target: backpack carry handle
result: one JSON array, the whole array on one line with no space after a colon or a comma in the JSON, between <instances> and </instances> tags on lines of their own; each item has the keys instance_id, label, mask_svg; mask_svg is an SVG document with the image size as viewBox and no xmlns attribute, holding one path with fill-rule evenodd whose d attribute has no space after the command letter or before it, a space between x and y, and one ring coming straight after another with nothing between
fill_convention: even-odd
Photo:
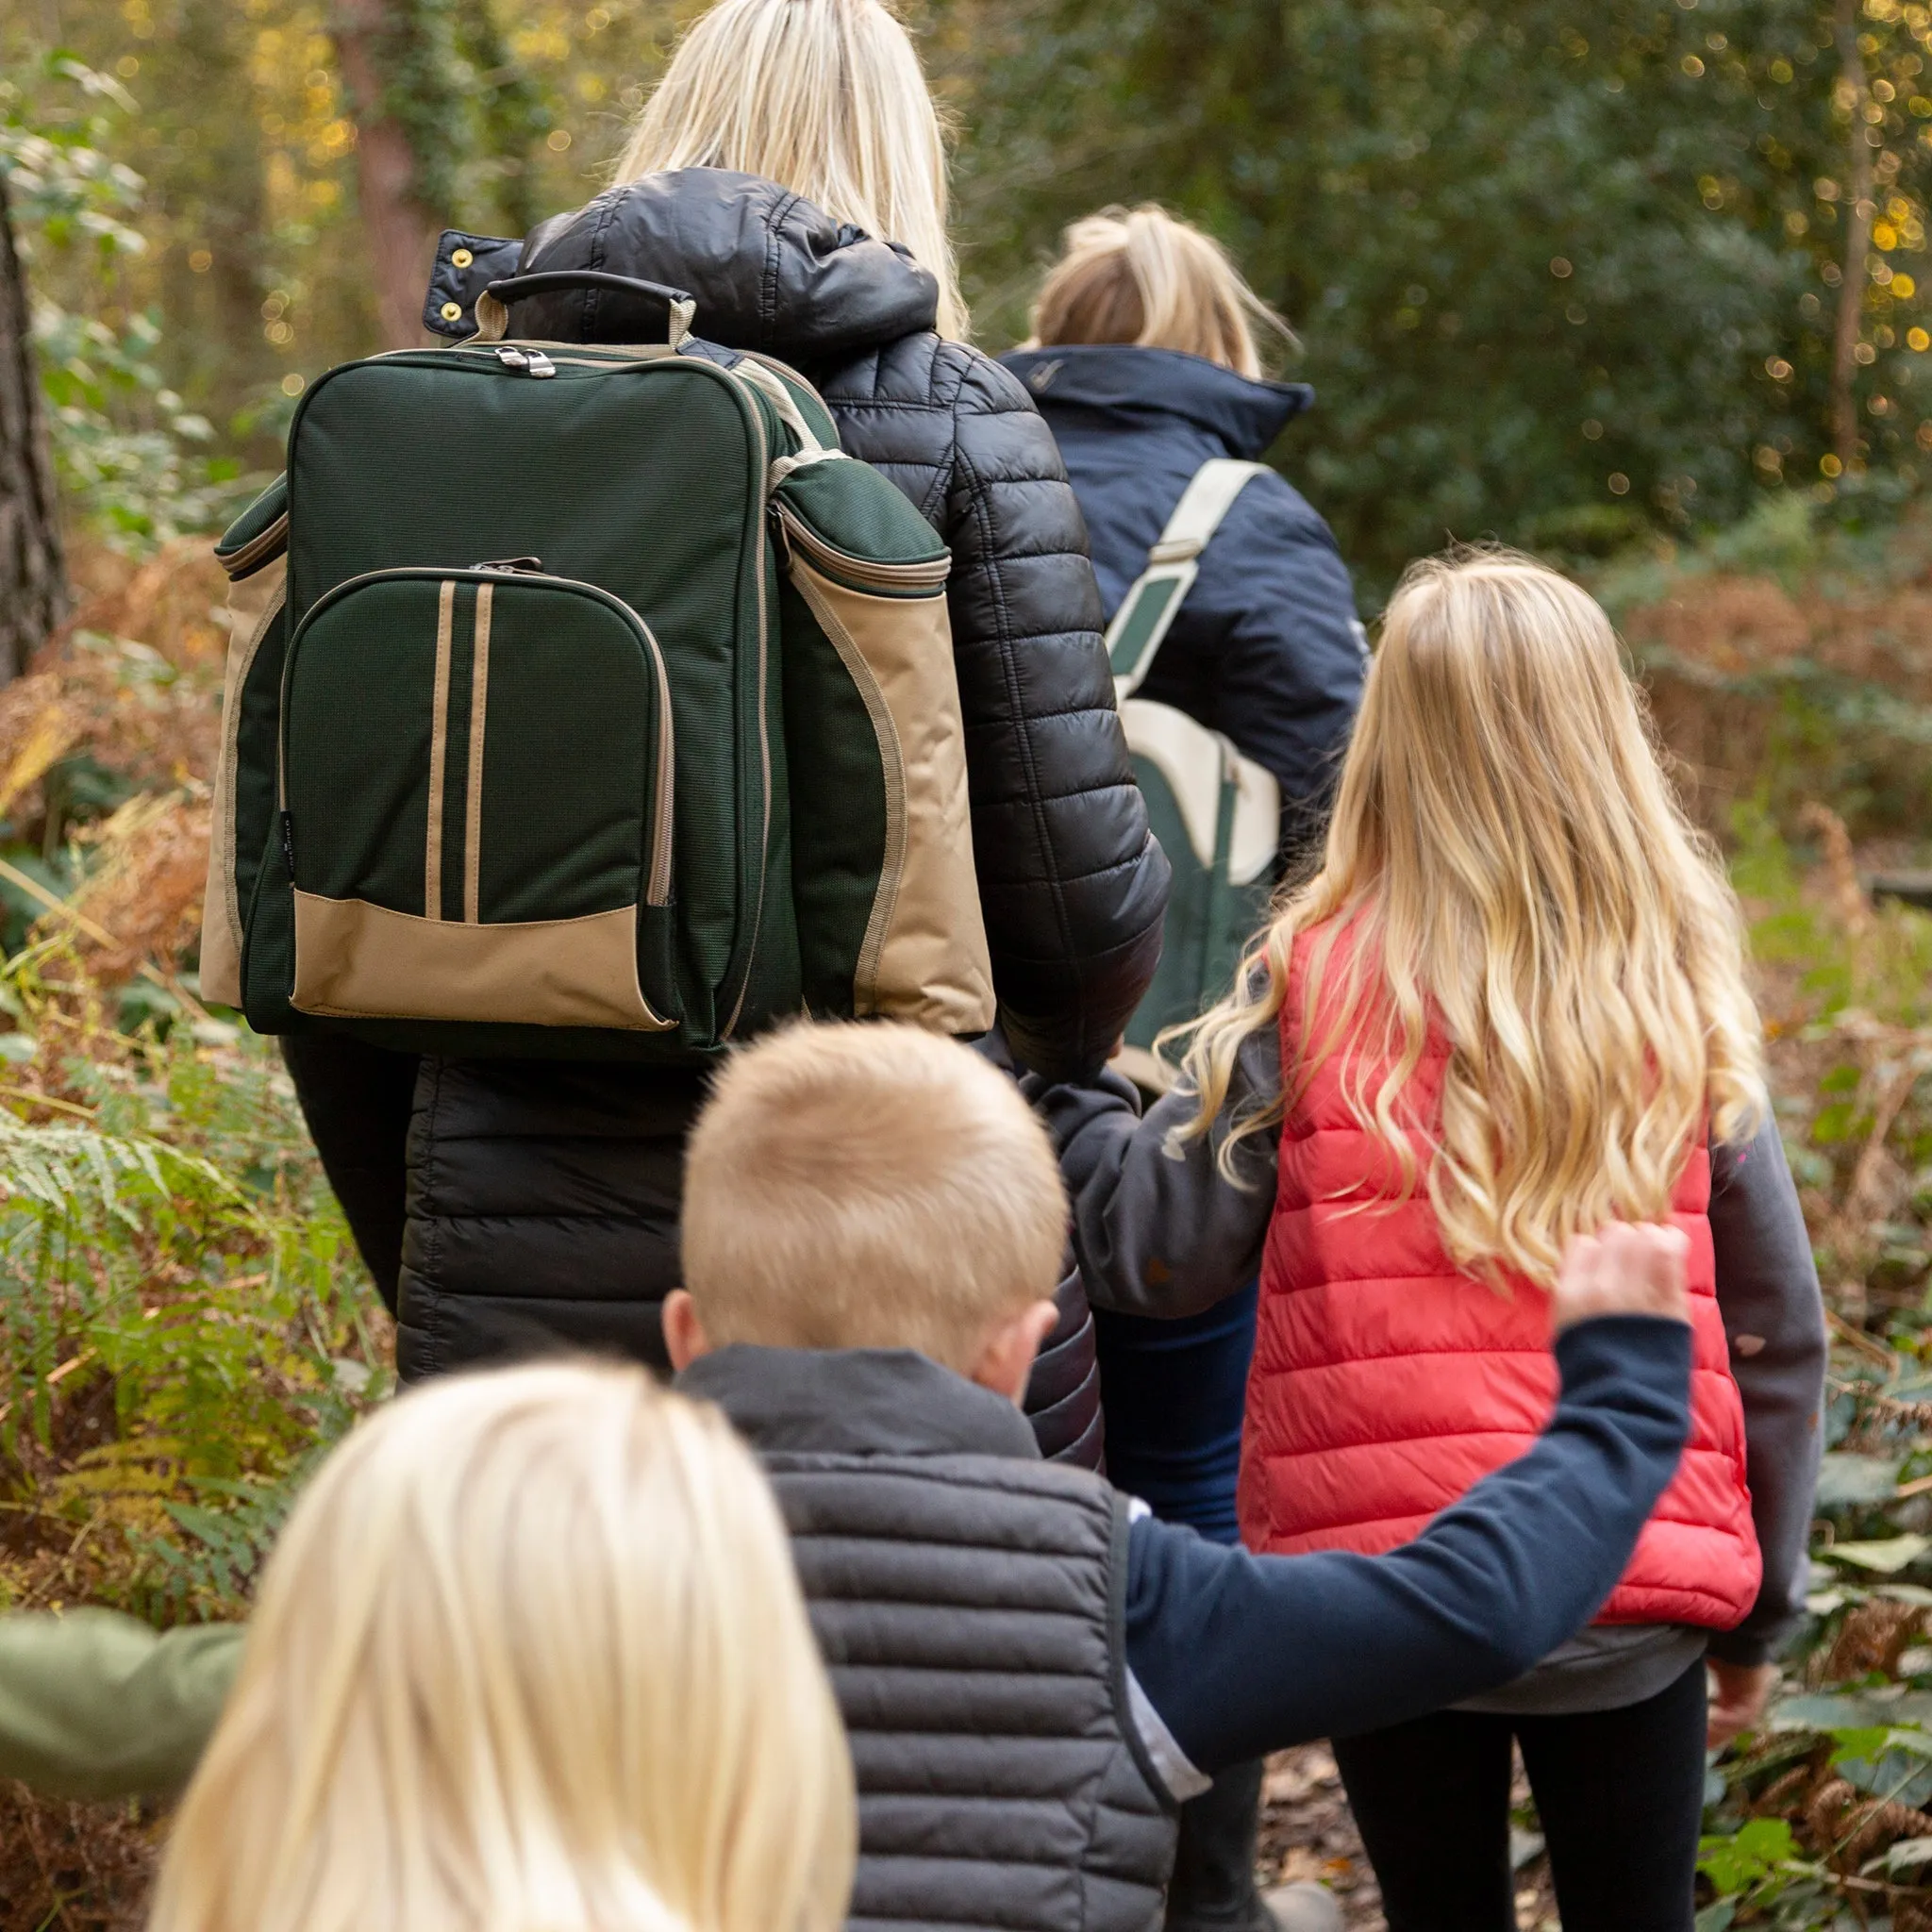
<instances>
[{"instance_id":1,"label":"backpack carry handle","mask_svg":"<svg viewBox=\"0 0 1932 1932\"><path fill-rule=\"evenodd\" d=\"M594 270L537 271L490 282L476 301L477 341L489 343L503 341L508 329L509 304L532 295L578 289L604 289L662 300L667 308L667 344L675 350L689 338L696 310L695 301L687 291L644 279Z\"/></svg>"}]
</instances>

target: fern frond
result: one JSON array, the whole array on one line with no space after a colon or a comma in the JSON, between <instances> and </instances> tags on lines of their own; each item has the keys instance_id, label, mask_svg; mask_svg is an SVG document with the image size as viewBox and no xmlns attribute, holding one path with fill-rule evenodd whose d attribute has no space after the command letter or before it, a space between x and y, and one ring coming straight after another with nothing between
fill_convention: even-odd
<instances>
[{"instance_id":1,"label":"fern frond","mask_svg":"<svg viewBox=\"0 0 1932 1932\"><path fill-rule=\"evenodd\" d=\"M0 1188L7 1197L26 1199L58 1215L83 1206L92 1207L132 1227L141 1224L136 1203L144 1195L167 1197L177 1191L195 1191L217 1200L242 1203L246 1198L239 1186L208 1159L151 1138L116 1135L80 1124L29 1124L0 1109Z\"/></svg>"}]
</instances>

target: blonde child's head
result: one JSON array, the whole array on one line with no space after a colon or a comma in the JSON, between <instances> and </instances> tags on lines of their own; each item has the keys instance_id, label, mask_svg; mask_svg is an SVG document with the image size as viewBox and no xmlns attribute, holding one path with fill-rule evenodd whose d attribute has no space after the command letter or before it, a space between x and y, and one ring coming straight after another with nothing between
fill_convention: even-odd
<instances>
[{"instance_id":1,"label":"blonde child's head","mask_svg":"<svg viewBox=\"0 0 1932 1932\"><path fill-rule=\"evenodd\" d=\"M991 1337L1052 1295L1063 1255L1067 1208L1048 1138L1012 1082L967 1047L906 1024L793 1025L730 1059L690 1141L681 1234L685 1283L708 1342L810 1348L905 1347L969 1374Z\"/></svg>"},{"instance_id":2,"label":"blonde child's head","mask_svg":"<svg viewBox=\"0 0 1932 1932\"><path fill-rule=\"evenodd\" d=\"M1717 853L1689 824L1665 774L1609 621L1583 590L1530 559L1500 551L1469 551L1412 566L1388 608L1318 875L1287 897L1251 953L1234 994L1201 1024L1186 1058L1202 1100L1195 1133L1221 1108L1241 1041L1279 1015L1296 936L1314 929L1290 1097L1330 1055L1363 1047L1356 1065L1388 1069L1372 1090L1346 1082L1350 1105L1405 1190L1418 1180L1412 1131L1432 1153L1425 1180L1452 1257L1485 1274L1515 1269L1548 1285L1569 1238L1610 1221L1663 1218L1690 1147L1705 1128L1728 1141L1753 1131L1766 1108L1758 1017L1744 980L1741 919ZM1433 1019L1451 1043L1439 1124L1418 1119L1407 1093Z\"/></svg>"},{"instance_id":3,"label":"blonde child's head","mask_svg":"<svg viewBox=\"0 0 1932 1932\"><path fill-rule=\"evenodd\" d=\"M1293 340L1286 323L1249 288L1222 244L1197 227L1149 203L1135 208L1110 208L1074 223L1064 232L1061 257L1049 272L1033 308L1031 346L1114 343L1167 348L1205 358L1253 380L1264 373L1257 330L1285 344Z\"/></svg>"},{"instance_id":4,"label":"blonde child's head","mask_svg":"<svg viewBox=\"0 0 1932 1932\"><path fill-rule=\"evenodd\" d=\"M779 1516L754 1461L718 1415L625 1368L553 1365L455 1378L406 1396L352 1435L300 1499L264 1574L239 1682L177 1818L163 1864L150 1932L837 1932L856 1857L854 1786L840 1722L808 1624Z\"/></svg>"},{"instance_id":5,"label":"blonde child's head","mask_svg":"<svg viewBox=\"0 0 1932 1932\"><path fill-rule=\"evenodd\" d=\"M880 0L721 0L691 26L640 116L614 174L618 185L656 173L692 167L724 168L761 176L802 195L837 220L905 247L940 283L939 329L962 341L971 326L947 231L947 181L943 131L916 51L903 25Z\"/></svg>"}]
</instances>

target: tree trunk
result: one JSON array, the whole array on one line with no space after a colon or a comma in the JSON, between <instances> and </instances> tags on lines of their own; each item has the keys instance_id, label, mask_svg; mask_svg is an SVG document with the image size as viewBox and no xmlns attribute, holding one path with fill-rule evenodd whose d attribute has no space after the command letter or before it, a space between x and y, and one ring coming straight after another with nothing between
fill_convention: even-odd
<instances>
[{"instance_id":1,"label":"tree trunk","mask_svg":"<svg viewBox=\"0 0 1932 1932\"><path fill-rule=\"evenodd\" d=\"M57 496L31 345L29 309L24 272L13 242L4 175L0 175L0 683L16 676L42 640L66 612L67 594Z\"/></svg>"},{"instance_id":2,"label":"tree trunk","mask_svg":"<svg viewBox=\"0 0 1932 1932\"><path fill-rule=\"evenodd\" d=\"M1858 0L1836 0L1836 34L1842 75L1852 93L1849 142L1850 175L1845 251L1836 323L1832 389L1834 450L1844 472L1850 474L1857 456L1858 424L1855 380L1867 276L1867 258L1875 211L1873 197L1873 151L1863 108L1871 98L1863 56L1857 41Z\"/></svg>"},{"instance_id":3,"label":"tree trunk","mask_svg":"<svg viewBox=\"0 0 1932 1932\"><path fill-rule=\"evenodd\" d=\"M393 10L403 0L339 0L333 30L357 128L359 202L371 249L379 323L389 348L419 347L426 339L420 318L440 223L419 196L419 169L407 132L385 107L386 54L400 39Z\"/></svg>"}]
</instances>

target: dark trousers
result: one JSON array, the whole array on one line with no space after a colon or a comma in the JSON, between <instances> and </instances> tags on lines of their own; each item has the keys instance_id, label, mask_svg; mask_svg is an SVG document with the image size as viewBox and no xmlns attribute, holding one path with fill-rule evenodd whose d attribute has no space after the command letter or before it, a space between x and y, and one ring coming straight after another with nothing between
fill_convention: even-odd
<instances>
[{"instance_id":1,"label":"dark trousers","mask_svg":"<svg viewBox=\"0 0 1932 1932\"><path fill-rule=\"evenodd\" d=\"M1232 1545L1239 1539L1236 1494L1247 1377L1255 1341L1258 1284L1253 1284L1196 1317L1165 1321L1094 1312L1108 1477L1115 1487L1145 1502L1159 1519L1191 1526L1209 1540ZM1170 1932L1241 1932L1264 1923L1253 1875L1262 1764L1256 1762L1224 1770L1210 1790L1183 1806L1166 1923Z\"/></svg>"},{"instance_id":2,"label":"dark trousers","mask_svg":"<svg viewBox=\"0 0 1932 1932\"><path fill-rule=\"evenodd\" d=\"M1108 1474L1115 1487L1145 1502L1160 1520L1190 1525L1213 1541L1237 1542L1236 1490L1247 1375L1255 1344L1257 1284L1253 1284L1199 1315L1170 1322L1095 1311L1094 1320L1105 1422Z\"/></svg>"},{"instance_id":3,"label":"dark trousers","mask_svg":"<svg viewBox=\"0 0 1932 1932\"><path fill-rule=\"evenodd\" d=\"M1507 1851L1512 1736L1519 1744L1546 1840L1564 1932L1690 1932L1705 1772L1706 1685L1702 1659L1651 1699L1621 1708L1557 1716L1515 1717L1452 1710L1334 1743L1350 1803L1381 1887L1389 1932L1514 1932L1513 1882Z\"/></svg>"}]
</instances>

